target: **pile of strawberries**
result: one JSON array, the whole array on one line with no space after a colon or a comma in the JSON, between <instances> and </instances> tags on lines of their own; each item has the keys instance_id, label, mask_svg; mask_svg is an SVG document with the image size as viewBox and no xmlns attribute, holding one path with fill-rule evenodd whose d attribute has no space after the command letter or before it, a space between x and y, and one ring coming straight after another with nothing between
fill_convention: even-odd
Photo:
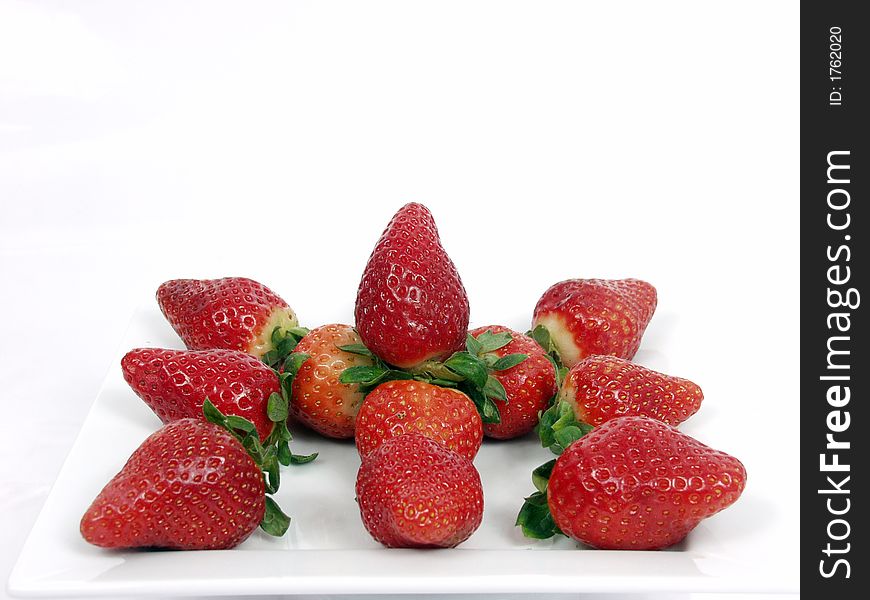
<instances>
[{"instance_id":1,"label":"pile of strawberries","mask_svg":"<svg viewBox=\"0 0 870 600\"><path fill-rule=\"evenodd\" d=\"M317 456L293 454L288 421L332 438L354 438L361 460L355 488L363 525L376 540L389 547L453 547L468 539L481 524L484 502L481 480L473 462L485 436L509 440L536 430L543 446L558 455L531 474L537 491L525 499L515 522L528 537L545 538L561 533L596 549L657 549L680 542L699 522L734 503L744 488L747 474L739 460L708 447L674 428L701 408L703 396L697 384L631 363L658 302L655 287L640 280L573 279L557 283L544 293L534 310L531 330L525 334L495 324L469 330L469 302L457 270L441 244L431 213L421 204L407 204L396 213L379 240L362 275L355 307L355 325L329 324L308 331L285 301L261 284L245 278L167 281L157 291L158 304L188 350L133 349L121 360L125 380L165 425L144 441L86 511L79 528L86 541L107 548L154 547L181 549L231 548L246 539L258 525L269 534L282 536L291 521L272 498L280 485L282 467L311 463Z\"/></svg>"}]
</instances>

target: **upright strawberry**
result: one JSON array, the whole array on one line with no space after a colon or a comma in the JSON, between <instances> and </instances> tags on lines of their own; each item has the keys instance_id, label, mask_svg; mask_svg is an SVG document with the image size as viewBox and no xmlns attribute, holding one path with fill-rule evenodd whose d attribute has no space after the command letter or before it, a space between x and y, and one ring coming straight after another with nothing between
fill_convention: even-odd
<instances>
[{"instance_id":1,"label":"upright strawberry","mask_svg":"<svg viewBox=\"0 0 870 600\"><path fill-rule=\"evenodd\" d=\"M358 291L355 308L356 327L365 346L387 363L402 368L411 369L428 360L442 360L463 347L469 319L469 305L467 295L455 266L442 246L434 220L428 209L420 204L412 203L404 206L396 213L379 239L364 270Z\"/></svg>"},{"instance_id":2,"label":"upright strawberry","mask_svg":"<svg viewBox=\"0 0 870 600\"><path fill-rule=\"evenodd\" d=\"M425 548L447 548L456 546L471 536L481 523L483 511L483 493L479 475L471 461L423 435L412 433L387 440L383 445L363 459L356 481L356 495L365 529L378 541L388 547Z\"/></svg>"},{"instance_id":3,"label":"upright strawberry","mask_svg":"<svg viewBox=\"0 0 870 600\"><path fill-rule=\"evenodd\" d=\"M270 396L281 392L278 375L261 361L240 351L219 349L192 351L146 348L138 348L127 353L121 361L123 376L132 389L157 415L163 423L189 417L204 419L202 408L207 397L223 413L244 417L254 424L262 441L273 431L274 422L268 416L268 401Z\"/></svg>"},{"instance_id":4,"label":"upright strawberry","mask_svg":"<svg viewBox=\"0 0 870 600\"><path fill-rule=\"evenodd\" d=\"M306 330L299 328L296 315L286 302L264 285L250 279L238 277L229 277L215 280L180 279L167 281L158 288L157 300L162 312L190 350L221 349L233 349L250 354L273 366L278 365L293 349Z\"/></svg>"},{"instance_id":5,"label":"upright strawberry","mask_svg":"<svg viewBox=\"0 0 870 600\"><path fill-rule=\"evenodd\" d=\"M466 395L454 389L445 388L414 380L394 380L381 384L368 394L357 415L355 439L360 456L365 457L391 438L410 433L418 433L430 438L470 460L475 457L481 445L483 433L481 419L474 405Z\"/></svg>"},{"instance_id":6,"label":"upright strawberry","mask_svg":"<svg viewBox=\"0 0 870 600\"><path fill-rule=\"evenodd\" d=\"M646 550L665 548L680 541L703 520L730 506L741 494L746 484L746 471L741 462L728 454L715 450L663 423L642 415L611 419L571 445L556 459L536 470L533 479L538 491L527 499L517 518L517 523L528 537L543 539L559 533L596 548Z\"/></svg>"},{"instance_id":7,"label":"upright strawberry","mask_svg":"<svg viewBox=\"0 0 870 600\"><path fill-rule=\"evenodd\" d=\"M538 431L542 444L558 454L572 442L592 429L611 419L622 416L647 416L673 426L682 423L699 409L703 399L701 388L689 380L661 373L620 358L596 355L585 358L569 370L552 407L542 414Z\"/></svg>"},{"instance_id":8,"label":"upright strawberry","mask_svg":"<svg viewBox=\"0 0 870 600\"><path fill-rule=\"evenodd\" d=\"M246 539L259 524L271 535L281 536L286 530L290 520L266 494L274 492L257 462L234 435L222 427L199 419L187 418L171 422L146 439L132 455L122 469L102 490L85 513L80 523L81 534L88 543L107 548L157 547L161 548L199 550L232 548Z\"/></svg>"},{"instance_id":9,"label":"upright strawberry","mask_svg":"<svg viewBox=\"0 0 870 600\"><path fill-rule=\"evenodd\" d=\"M547 408L556 390L556 377L555 368L543 349L531 338L503 326L494 325L476 328L469 334L479 345L472 348L478 350L476 354L496 368L490 368L491 375L500 382L504 390L504 400L494 399L499 415L499 423L484 423L483 430L488 437L506 439L517 437L531 431L538 422L538 414ZM497 339L506 334L507 343L490 344L490 340Z\"/></svg>"},{"instance_id":10,"label":"upright strawberry","mask_svg":"<svg viewBox=\"0 0 870 600\"><path fill-rule=\"evenodd\" d=\"M534 310L533 325L534 330L545 329L564 365L570 367L589 355L611 355L630 360L638 350L642 336L656 308L657 298L655 287L645 282L635 279L612 280L596 279L573 279L558 283L550 287L539 300ZM533 336L540 342L540 332Z\"/></svg>"},{"instance_id":11,"label":"upright strawberry","mask_svg":"<svg viewBox=\"0 0 870 600\"><path fill-rule=\"evenodd\" d=\"M341 346L352 346L360 344L360 337L349 325L331 324L311 330L297 345L296 352L307 354L310 358L303 362L293 382L290 410L294 418L323 435L335 438L349 438L354 436L356 416L364 397L359 385L342 383L338 379L346 368L371 366L374 362L371 357L342 350Z\"/></svg>"}]
</instances>

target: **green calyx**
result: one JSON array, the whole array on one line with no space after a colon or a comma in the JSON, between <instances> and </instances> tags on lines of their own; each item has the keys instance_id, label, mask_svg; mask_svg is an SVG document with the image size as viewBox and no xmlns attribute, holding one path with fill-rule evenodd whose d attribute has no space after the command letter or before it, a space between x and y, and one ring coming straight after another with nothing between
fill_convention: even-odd
<instances>
[{"instance_id":1,"label":"green calyx","mask_svg":"<svg viewBox=\"0 0 870 600\"><path fill-rule=\"evenodd\" d=\"M567 402L558 400L559 394L569 369L563 365L561 358L549 332L545 326L539 325L526 334L531 337L544 349L556 372L557 393L551 399L549 408L539 414L539 421L536 429L543 447L548 448L555 454L559 455L572 443L592 430L592 426L577 419L571 406Z\"/></svg>"},{"instance_id":2,"label":"green calyx","mask_svg":"<svg viewBox=\"0 0 870 600\"><path fill-rule=\"evenodd\" d=\"M280 385L280 393L272 393L267 402L267 414L270 420L274 423L273 430L263 443L267 447L275 447L278 461L281 465L304 464L312 461L317 457L317 453L306 455L298 455L291 452L289 446L292 437L287 427L287 420L289 416L289 408L293 382L301 366L310 356L304 353L294 352L284 358L282 371L277 373Z\"/></svg>"},{"instance_id":3,"label":"green calyx","mask_svg":"<svg viewBox=\"0 0 870 600\"><path fill-rule=\"evenodd\" d=\"M375 363L372 367L364 366L351 367L342 372L340 379L341 383L358 384L362 392L367 393L382 383L392 380L411 379L445 387L458 389L467 395L475 405L484 423L499 423L501 418L495 401L508 402L507 393L494 373L514 367L528 358L527 354L511 354L500 357L493 353L513 341L509 332L496 333L488 330L475 337L468 334L466 341L466 350L455 353L443 362L428 361L410 370L397 369L379 359L367 348L360 344L340 346L341 350L370 357Z\"/></svg>"},{"instance_id":4,"label":"green calyx","mask_svg":"<svg viewBox=\"0 0 870 600\"><path fill-rule=\"evenodd\" d=\"M271 334L271 341L273 348L264 354L260 359L266 364L274 369L281 365L284 361L295 349L301 339L310 332L306 327L295 327L287 329L276 325Z\"/></svg>"},{"instance_id":5,"label":"green calyx","mask_svg":"<svg viewBox=\"0 0 870 600\"><path fill-rule=\"evenodd\" d=\"M373 365L369 366L364 365L349 367L342 372L339 379L341 383L358 385L361 392L367 394L379 385L392 380L415 379L412 374L389 365L376 356L364 344L353 344L349 345L337 346L339 350L366 357L373 361Z\"/></svg>"},{"instance_id":6,"label":"green calyx","mask_svg":"<svg viewBox=\"0 0 870 600\"><path fill-rule=\"evenodd\" d=\"M455 353L442 363L445 369L461 379L457 387L472 399L480 414L483 423L498 423L502 420L495 401L508 402L506 390L498 379L495 374L518 365L529 357L525 354L509 354L501 357L494 353L510 343L513 338L509 332L495 333L491 330L486 330L475 337L469 334L466 338L466 350Z\"/></svg>"},{"instance_id":7,"label":"green calyx","mask_svg":"<svg viewBox=\"0 0 870 600\"><path fill-rule=\"evenodd\" d=\"M544 325L538 325L532 330L526 332L526 335L535 340L544 350L548 358L553 365L556 373L556 377L557 387L561 387L563 381L569 369L565 366L548 330Z\"/></svg>"},{"instance_id":8,"label":"green calyx","mask_svg":"<svg viewBox=\"0 0 870 600\"><path fill-rule=\"evenodd\" d=\"M548 539L558 534L564 535L555 523L549 508L547 494L547 488L550 476L557 460L553 459L533 470L532 479L537 491L525 498L524 502L517 516L515 525L521 527L524 536L535 539Z\"/></svg>"},{"instance_id":9,"label":"green calyx","mask_svg":"<svg viewBox=\"0 0 870 600\"><path fill-rule=\"evenodd\" d=\"M280 465L303 464L313 461L317 457L317 453L306 455L292 454L289 445L292 437L287 426L287 419L289 415L289 401L293 379L302 363L309 357L301 353L292 353L284 358L284 372L278 374L280 385L280 393L272 393L267 400L267 415L273 423L273 430L265 440L261 442L255 426L250 420L234 415L225 415L206 397L203 406L203 414L206 420L224 428L240 442L262 471L266 494L266 510L260 526L265 532L277 537L283 536L289 526L290 519L270 496L276 493L280 485Z\"/></svg>"},{"instance_id":10,"label":"green calyx","mask_svg":"<svg viewBox=\"0 0 870 600\"><path fill-rule=\"evenodd\" d=\"M559 455L571 444L591 431L593 426L577 419L571 405L565 401L555 401L547 410L542 412L536 430L540 439L542 447L548 448L555 454Z\"/></svg>"}]
</instances>

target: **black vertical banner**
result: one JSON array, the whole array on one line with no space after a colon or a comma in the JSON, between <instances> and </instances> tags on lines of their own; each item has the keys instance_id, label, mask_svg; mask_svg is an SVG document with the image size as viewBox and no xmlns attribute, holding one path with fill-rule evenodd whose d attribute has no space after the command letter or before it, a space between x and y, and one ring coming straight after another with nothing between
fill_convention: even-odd
<instances>
[{"instance_id":1,"label":"black vertical banner","mask_svg":"<svg viewBox=\"0 0 870 600\"><path fill-rule=\"evenodd\" d=\"M870 102L867 92L870 64L867 53L870 21L858 14L868 7L862 2L831 2L819 1L801 4L801 166L801 478L801 591L809 597L852 598L867 597L870 580L866 546L870 541L866 530L867 494L859 491L868 487L867 459L870 434L867 406L870 401L870 337L867 327L870 293L865 284L870 266L866 251L870 228L868 185L870 162L867 151Z\"/></svg>"}]
</instances>

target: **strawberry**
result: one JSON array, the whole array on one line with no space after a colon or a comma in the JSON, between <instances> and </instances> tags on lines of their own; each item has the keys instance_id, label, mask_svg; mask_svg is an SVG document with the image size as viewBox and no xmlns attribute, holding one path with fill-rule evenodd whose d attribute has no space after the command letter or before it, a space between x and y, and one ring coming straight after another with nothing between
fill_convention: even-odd
<instances>
[{"instance_id":1,"label":"strawberry","mask_svg":"<svg viewBox=\"0 0 870 600\"><path fill-rule=\"evenodd\" d=\"M726 508L736 501L745 487L746 471L741 462L728 454L715 450L661 422L644 416L628 416L611 419L571 445L556 459L536 470L532 477L539 491L527 498L516 521L527 537L546 538L560 532L594 548L648 550L668 547L680 541L702 520Z\"/></svg>"},{"instance_id":2,"label":"strawberry","mask_svg":"<svg viewBox=\"0 0 870 600\"><path fill-rule=\"evenodd\" d=\"M193 418L186 418L169 423L146 439L131 456L122 469L102 490L85 513L80 524L81 534L88 543L107 548L153 547L196 550L232 548L246 539L260 523L268 533L281 536L286 530L290 520L265 493L270 492L259 465L235 436L221 426Z\"/></svg>"},{"instance_id":3,"label":"strawberry","mask_svg":"<svg viewBox=\"0 0 870 600\"><path fill-rule=\"evenodd\" d=\"M306 331L299 327L296 315L286 302L261 283L246 278L229 277L212 280L178 279L165 282L157 289L157 299L162 312L190 350L218 349L233 349L250 354L275 367L282 361Z\"/></svg>"},{"instance_id":4,"label":"strawberry","mask_svg":"<svg viewBox=\"0 0 870 600\"><path fill-rule=\"evenodd\" d=\"M468 397L455 389L445 388L414 380L394 380L381 384L368 394L357 415L355 438L359 454L364 458L391 438L414 432L434 440L470 460L475 457L481 445L483 432L481 419L474 405Z\"/></svg>"},{"instance_id":5,"label":"strawberry","mask_svg":"<svg viewBox=\"0 0 870 600\"><path fill-rule=\"evenodd\" d=\"M474 329L469 333L482 347L476 354L497 359L491 364L507 368L491 369L491 374L501 383L505 393L505 401L495 400L500 419L498 423L484 423L483 430L487 436L499 439L509 439L528 433L538 423L538 414L547 408L556 390L555 368L542 348L531 338L502 326L494 325ZM494 343L487 348L482 345L500 334L507 334L508 343L496 347ZM496 360L507 358L508 362L500 364Z\"/></svg>"},{"instance_id":6,"label":"strawberry","mask_svg":"<svg viewBox=\"0 0 870 600\"><path fill-rule=\"evenodd\" d=\"M617 357L596 355L583 359L568 371L554 405L542 414L539 430L542 445L558 453L576 439L608 420L622 416L648 416L673 426L681 423L699 410L703 397L701 388L689 380L664 374Z\"/></svg>"},{"instance_id":7,"label":"strawberry","mask_svg":"<svg viewBox=\"0 0 870 600\"><path fill-rule=\"evenodd\" d=\"M140 348L129 351L121 361L123 376L132 389L157 415L163 423L187 417L203 418L202 407L207 397L224 413L243 417L254 423L262 441L273 431L273 424L267 413L268 398L274 393L280 393L279 376L261 361L240 351L220 349L193 351Z\"/></svg>"},{"instance_id":8,"label":"strawberry","mask_svg":"<svg viewBox=\"0 0 870 600\"><path fill-rule=\"evenodd\" d=\"M570 367L589 355L611 355L630 360L638 350L642 336L656 308L657 298L655 287L645 282L635 279L612 280L596 279L573 279L558 283L550 287L539 300L534 310L533 327L537 332L533 337L547 348L549 342L541 340L548 338L558 353L564 366Z\"/></svg>"},{"instance_id":9,"label":"strawberry","mask_svg":"<svg viewBox=\"0 0 870 600\"><path fill-rule=\"evenodd\" d=\"M141 348L128 352L122 360L122 371L126 381L164 423L183 418L209 419L205 407L213 407L212 415L229 415L229 424L240 424L245 434L252 433L258 440L277 453L275 458L282 464L302 464L315 459L316 454L303 456L292 454L289 447L292 437L287 427L290 391L299 366L308 356L301 353L292 353L286 358L280 375L252 356L233 350L187 351Z\"/></svg>"},{"instance_id":10,"label":"strawberry","mask_svg":"<svg viewBox=\"0 0 870 600\"><path fill-rule=\"evenodd\" d=\"M405 369L411 369L428 360L443 360L462 347L465 340L469 317L468 299L457 270L442 246L434 220L428 209L420 204L412 203L404 206L396 213L379 239L364 270L359 287L355 307L356 328L365 346L387 363Z\"/></svg>"},{"instance_id":11,"label":"strawberry","mask_svg":"<svg viewBox=\"0 0 870 600\"><path fill-rule=\"evenodd\" d=\"M297 344L296 351L310 356L301 366L294 380L290 405L291 414L299 421L325 436L336 438L349 438L354 436L356 416L364 396L358 385L341 383L339 377L345 368L355 366L372 366L372 358L340 349L341 346L352 346L361 342L359 336L349 325L333 324L313 329Z\"/></svg>"},{"instance_id":12,"label":"strawberry","mask_svg":"<svg viewBox=\"0 0 870 600\"><path fill-rule=\"evenodd\" d=\"M379 542L389 547L431 548L456 546L470 537L481 523L483 511L483 494L479 474L470 460L420 434L413 433L389 439L363 460L356 481L356 495L365 529Z\"/></svg>"}]
</instances>

